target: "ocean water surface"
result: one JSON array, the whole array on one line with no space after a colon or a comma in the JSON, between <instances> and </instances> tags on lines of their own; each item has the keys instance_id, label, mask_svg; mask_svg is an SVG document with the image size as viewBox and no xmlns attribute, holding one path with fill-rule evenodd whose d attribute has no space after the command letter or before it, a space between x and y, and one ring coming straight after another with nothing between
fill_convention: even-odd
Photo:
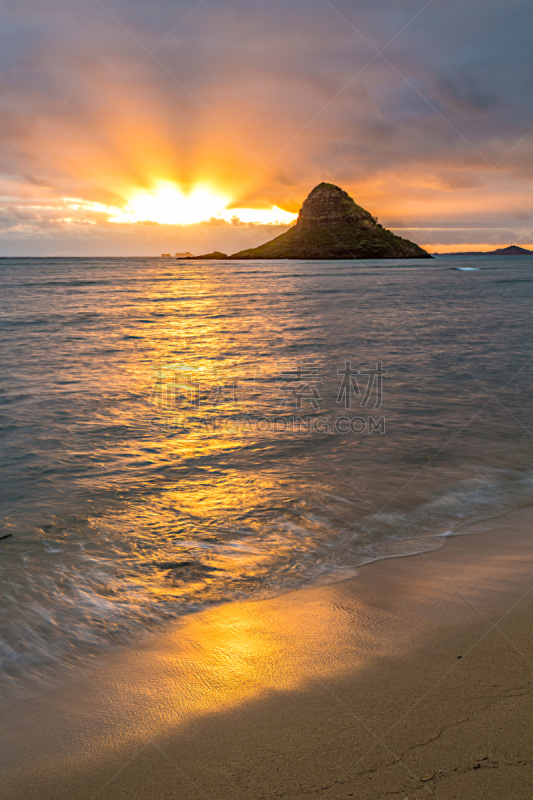
<instances>
[{"instance_id":1,"label":"ocean water surface","mask_svg":"<svg viewBox=\"0 0 533 800\"><path fill-rule=\"evenodd\" d=\"M93 658L160 627L163 622L217 603L270 595L301 586L343 578L369 560L435 549L446 534L533 502L532 410L531 406L533 259L528 257L438 257L432 261L309 261L186 262L165 259L85 258L0 259L2 536L0 543L0 693L16 697Z\"/></svg>"}]
</instances>

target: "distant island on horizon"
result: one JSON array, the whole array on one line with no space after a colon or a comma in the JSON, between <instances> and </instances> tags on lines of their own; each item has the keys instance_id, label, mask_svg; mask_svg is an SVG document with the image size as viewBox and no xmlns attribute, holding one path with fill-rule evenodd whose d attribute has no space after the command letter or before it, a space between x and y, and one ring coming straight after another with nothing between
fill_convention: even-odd
<instances>
[{"instance_id":1,"label":"distant island on horizon","mask_svg":"<svg viewBox=\"0 0 533 800\"><path fill-rule=\"evenodd\" d=\"M433 256L452 255L533 255L533 251L521 247L516 245L511 245L504 248L499 248L493 251L463 251L439 253L436 252L432 254Z\"/></svg>"}]
</instances>

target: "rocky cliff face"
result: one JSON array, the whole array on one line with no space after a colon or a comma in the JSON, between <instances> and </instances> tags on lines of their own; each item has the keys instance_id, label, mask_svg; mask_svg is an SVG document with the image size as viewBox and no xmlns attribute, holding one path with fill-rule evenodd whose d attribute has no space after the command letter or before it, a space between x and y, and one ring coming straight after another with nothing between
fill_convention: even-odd
<instances>
[{"instance_id":1,"label":"rocky cliff face","mask_svg":"<svg viewBox=\"0 0 533 800\"><path fill-rule=\"evenodd\" d=\"M374 221L371 215L361 207L357 205L346 192L333 184L322 183L313 189L304 202L299 214L295 229L303 231L349 224L356 224L365 220L373 223Z\"/></svg>"},{"instance_id":2,"label":"rocky cliff face","mask_svg":"<svg viewBox=\"0 0 533 800\"><path fill-rule=\"evenodd\" d=\"M417 245L396 235L382 227L370 213L355 203L347 193L333 184L322 183L314 188L302 205L297 222L289 231L258 247L235 254L230 258L239 259L257 258L280 259L364 259L387 258L391 259L420 258L432 258L429 254Z\"/></svg>"}]
</instances>

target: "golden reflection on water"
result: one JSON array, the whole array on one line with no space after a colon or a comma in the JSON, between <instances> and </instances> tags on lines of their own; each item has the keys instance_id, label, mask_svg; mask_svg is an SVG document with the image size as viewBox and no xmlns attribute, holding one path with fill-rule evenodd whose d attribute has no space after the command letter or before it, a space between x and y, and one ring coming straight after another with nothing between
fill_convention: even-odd
<instances>
[{"instance_id":1,"label":"golden reflection on water","mask_svg":"<svg viewBox=\"0 0 533 800\"><path fill-rule=\"evenodd\" d=\"M364 602L338 594L334 586L280 596L265 603L255 602L231 603L191 616L135 649L126 649L90 672L87 680L31 703L20 715L16 727L17 736L8 743L8 759L22 760L26 757L32 761L69 764L77 771L84 762L109 756L134 742L141 742L177 729L209 714L220 713L275 693L305 689L320 679L333 678L362 667L381 650L366 617ZM372 618L375 626L381 617L378 611ZM387 651L392 652L391 638L387 644Z\"/></svg>"},{"instance_id":2,"label":"golden reflection on water","mask_svg":"<svg viewBox=\"0 0 533 800\"><path fill-rule=\"evenodd\" d=\"M427 567L425 560L407 559L384 561L362 570L356 581L302 590L261 602L232 603L192 616L167 636L140 653L132 668L142 683L152 669L157 677L148 696L153 709L157 709L159 726L174 727L204 714L217 713L272 693L320 688L320 681L334 680L348 674L353 677L382 657L393 658L407 654L416 642L424 641L427 631L472 619L472 611L464 601L463 591L475 594L483 603L506 603L506 592L515 597L517 584L529 581L532 554L530 538L531 512L516 512L514 517L493 523L492 557L479 559L479 537L471 536L457 537L443 554L445 569L453 569L454 584ZM491 530L485 526L470 532ZM137 671L144 666L146 673Z\"/></svg>"},{"instance_id":3,"label":"golden reflection on water","mask_svg":"<svg viewBox=\"0 0 533 800\"><path fill-rule=\"evenodd\" d=\"M362 667L386 645L383 641L379 647L369 627L363 602L350 597L335 597L335 587L323 587L277 598L266 603L249 602L228 604L191 617L164 640L159 639L156 647L152 644L127 665L145 691L142 702L150 704L151 713L157 713L156 727L174 727L204 714L219 712L271 693L305 688L320 678L335 677ZM386 643L387 653L394 650L394 635ZM374 626L387 616L377 611L374 617ZM150 674L158 676L151 681ZM146 695L147 685L152 687Z\"/></svg>"},{"instance_id":4,"label":"golden reflection on water","mask_svg":"<svg viewBox=\"0 0 533 800\"><path fill-rule=\"evenodd\" d=\"M137 486L128 501L106 509L105 532L115 538L120 558L124 541L130 541L128 581L135 573L135 583L131 589L125 581L117 581L110 587L119 597L130 591L132 603L146 599L208 602L273 592L264 579L290 573L289 558L296 548L305 549L312 537L324 534L313 520L296 528L286 501L292 494L295 504L306 505L296 488L300 476L285 475L282 459L271 465L264 434L244 433L239 428L209 429L202 421L262 412L264 384L256 382L258 372L263 380L275 373L276 365L272 355L264 352L260 362L252 354L269 349L262 344L262 338L278 337L284 320L254 313L253 326L245 286L241 294L227 284L215 265L180 265L162 282L159 265L154 272L153 293L141 303L137 294L129 308L124 308L123 376L140 399L131 410L131 426L144 425L144 434L125 441L121 474ZM226 390L221 402L216 403L216 388L223 384ZM231 398L231 381L238 383L237 394ZM117 406L118 414L124 415L124 402ZM262 441L260 451L254 452L258 437ZM171 427L178 417L182 428ZM195 395L194 384L201 386Z\"/></svg>"},{"instance_id":5,"label":"golden reflection on water","mask_svg":"<svg viewBox=\"0 0 533 800\"><path fill-rule=\"evenodd\" d=\"M89 700L78 687L76 704L70 715L84 717L87 713L97 719L100 738L105 708L110 702L114 708L109 721L109 734L101 744L105 749L115 749L130 741L174 729L205 715L219 713L274 693L304 689L322 679L334 678L361 668L383 650L392 654L401 637L393 635L379 644L373 630L369 626L365 604L358 599L337 593L335 587L322 587L276 598L265 603L251 602L227 604L190 617L180 625L134 652L129 651L92 675L92 684L106 686L106 695L100 696L96 692ZM377 611L373 617L373 628L388 616Z\"/></svg>"}]
</instances>

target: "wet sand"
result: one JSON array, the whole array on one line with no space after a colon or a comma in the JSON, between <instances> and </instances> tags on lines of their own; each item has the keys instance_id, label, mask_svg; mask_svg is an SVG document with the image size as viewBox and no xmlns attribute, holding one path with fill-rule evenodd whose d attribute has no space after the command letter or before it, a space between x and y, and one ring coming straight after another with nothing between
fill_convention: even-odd
<instances>
[{"instance_id":1,"label":"wet sand","mask_svg":"<svg viewBox=\"0 0 533 800\"><path fill-rule=\"evenodd\" d=\"M135 649L125 649L86 673L75 683L7 709L0 724L4 773L2 796L8 800L177 800L183 798L270 800L274 798L353 798L529 799L533 796L531 668L533 664L533 513L519 512L477 528L484 533L449 538L442 549L414 557L391 559L364 566L354 578L332 585L297 591L271 600L229 604L192 616Z\"/></svg>"}]
</instances>

